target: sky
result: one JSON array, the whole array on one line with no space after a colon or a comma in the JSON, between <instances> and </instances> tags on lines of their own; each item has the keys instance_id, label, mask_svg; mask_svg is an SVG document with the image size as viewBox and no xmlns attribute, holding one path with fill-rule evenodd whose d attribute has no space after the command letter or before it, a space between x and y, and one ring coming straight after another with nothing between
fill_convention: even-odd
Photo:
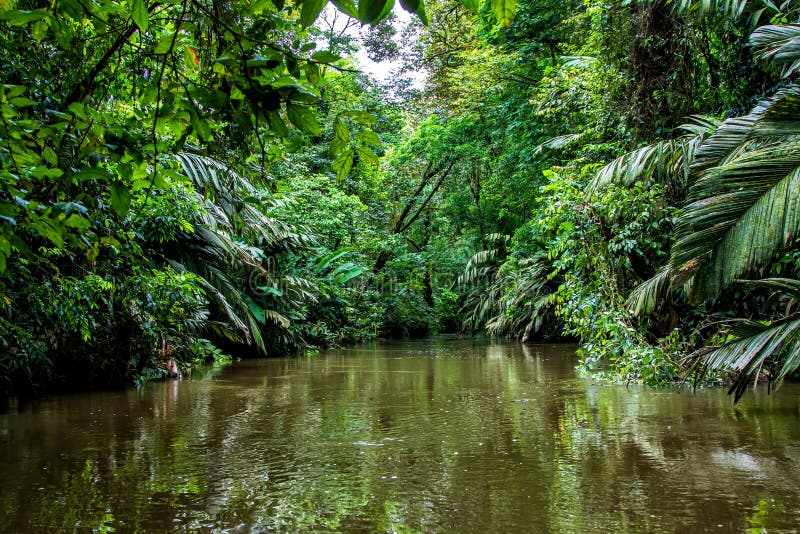
<instances>
[{"instance_id":1,"label":"sky","mask_svg":"<svg viewBox=\"0 0 800 534\"><path fill-rule=\"evenodd\" d=\"M365 50L361 49L355 54L359 69L381 83L389 82L392 72L401 66L400 62L387 60L376 62L370 59ZM329 3L323 16L328 20L335 20L335 26L337 30L343 28L350 21L351 26L347 29L347 33L352 36L358 38L362 31L367 31L368 27L355 23L345 15L339 13L334 16L334 7ZM405 28L412 20L413 15L396 6L393 13L394 17L393 25L397 31L393 39L401 46L409 44L401 42L401 37ZM424 73L420 72L412 76L414 80L413 87L421 88L424 83Z\"/></svg>"}]
</instances>

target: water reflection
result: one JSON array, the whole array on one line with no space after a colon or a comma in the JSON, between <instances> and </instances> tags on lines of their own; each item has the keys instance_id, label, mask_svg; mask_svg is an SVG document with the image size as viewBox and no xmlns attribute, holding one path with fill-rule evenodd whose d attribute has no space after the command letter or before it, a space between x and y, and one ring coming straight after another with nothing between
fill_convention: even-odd
<instances>
[{"instance_id":1,"label":"water reflection","mask_svg":"<svg viewBox=\"0 0 800 534\"><path fill-rule=\"evenodd\" d=\"M139 391L58 397L44 401L38 409L0 416L0 513L5 531L115 528L119 530L212 529L402 532L423 531L577 531L794 530L800 522L800 432L797 388L787 386L777 395L750 395L737 410L722 391L681 392L593 385L574 376L574 347L492 345L467 339L382 344L303 359L240 362L209 381L154 384Z\"/></svg>"}]
</instances>

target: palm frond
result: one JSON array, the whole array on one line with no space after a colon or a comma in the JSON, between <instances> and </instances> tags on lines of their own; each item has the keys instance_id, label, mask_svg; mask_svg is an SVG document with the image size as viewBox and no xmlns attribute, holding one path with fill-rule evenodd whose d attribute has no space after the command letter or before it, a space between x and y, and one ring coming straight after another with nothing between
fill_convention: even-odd
<instances>
[{"instance_id":1,"label":"palm frond","mask_svg":"<svg viewBox=\"0 0 800 534\"><path fill-rule=\"evenodd\" d=\"M532 151L531 153L538 154L546 150L558 150L563 148L584 137L584 133L579 133L577 134L569 134L558 136L551 138L537 146Z\"/></svg>"},{"instance_id":2,"label":"palm frond","mask_svg":"<svg viewBox=\"0 0 800 534\"><path fill-rule=\"evenodd\" d=\"M746 284L750 286L775 290L777 292L796 300L800 300L800 280L781 278L764 278L766 279L754 280L742 280L737 282Z\"/></svg>"},{"instance_id":3,"label":"palm frond","mask_svg":"<svg viewBox=\"0 0 800 534\"><path fill-rule=\"evenodd\" d=\"M218 288L221 284L212 284L209 279L217 278L221 281L227 280L226 276L218 270L213 270L208 273L208 278L204 277L199 277L200 282L207 295L210 299L218 308L226 319L224 324L227 331L238 331L246 342L250 344L250 333L245 321L240 316L240 311L234 309L225 293ZM173 260L167 260L168 263L179 272L193 272L182 264ZM238 297L237 291L230 292L230 288L233 284L227 284L228 296Z\"/></svg>"},{"instance_id":4,"label":"palm frond","mask_svg":"<svg viewBox=\"0 0 800 534\"><path fill-rule=\"evenodd\" d=\"M680 284L694 277L693 293L696 299L712 299L735 280L766 264L776 252L793 242L800 231L800 142L784 144L780 149L770 147L749 152L732 162L708 169L689 192L693 202L684 209L676 225L677 239L673 247L671 262L675 266L674 283Z\"/></svg>"},{"instance_id":5,"label":"palm frond","mask_svg":"<svg viewBox=\"0 0 800 534\"><path fill-rule=\"evenodd\" d=\"M576 68L585 69L593 66L597 64L599 60L595 57L589 56L561 56L560 58L563 62L561 66L563 68Z\"/></svg>"},{"instance_id":6,"label":"palm frond","mask_svg":"<svg viewBox=\"0 0 800 534\"><path fill-rule=\"evenodd\" d=\"M250 239L260 239L262 248L274 250L298 250L313 245L315 241L311 232L305 226L291 225L268 215L276 203L262 194L256 186L224 164L212 158L186 152L175 155L186 175L191 181L194 187L202 194L207 210L204 223L211 226L218 225L241 234Z\"/></svg>"},{"instance_id":7,"label":"palm frond","mask_svg":"<svg viewBox=\"0 0 800 534\"><path fill-rule=\"evenodd\" d=\"M755 54L758 59L768 60L783 66L783 77L790 77L800 66L800 24L787 24L785 25L768 25L757 28L751 35L750 40L755 49Z\"/></svg>"},{"instance_id":8,"label":"palm frond","mask_svg":"<svg viewBox=\"0 0 800 534\"><path fill-rule=\"evenodd\" d=\"M632 315L637 316L653 312L657 307L659 302L663 302L670 287L670 282L672 271L670 264L661 267L654 276L638 285L631 293L626 301L625 305Z\"/></svg>"},{"instance_id":9,"label":"palm frond","mask_svg":"<svg viewBox=\"0 0 800 534\"><path fill-rule=\"evenodd\" d=\"M628 186L640 181L670 182L682 186L688 182L691 163L699 146L719 125L718 121L708 117L695 117L692 122L679 128L686 132L677 139L661 141L632 151L621 156L600 169L588 186L587 191L591 193L611 183L620 183Z\"/></svg>"},{"instance_id":10,"label":"palm frond","mask_svg":"<svg viewBox=\"0 0 800 534\"><path fill-rule=\"evenodd\" d=\"M748 0L676 0L673 4L673 10L682 14L696 13L700 18L717 15L721 15L733 18L737 18L743 15L748 5Z\"/></svg>"},{"instance_id":11,"label":"palm frond","mask_svg":"<svg viewBox=\"0 0 800 534\"><path fill-rule=\"evenodd\" d=\"M776 94L762 100L746 115L727 119L697 148L691 166L691 174L698 177L706 170L736 156L752 144L753 140L765 137L784 136L791 132L786 130L786 122L797 115L799 109L798 100L800 96L800 87L792 85L780 89ZM782 124L780 132L778 130L778 123Z\"/></svg>"},{"instance_id":12,"label":"palm frond","mask_svg":"<svg viewBox=\"0 0 800 534\"><path fill-rule=\"evenodd\" d=\"M794 316L766 325L750 321L742 321L734 334L737 338L706 354L703 358L703 364L707 369L722 370L731 369L738 372L738 377L729 391L735 395L735 403L739 400L749 384L754 382L764 367L771 367L774 372L769 376L770 382L778 386L785 377L800 366L800 317Z\"/></svg>"}]
</instances>

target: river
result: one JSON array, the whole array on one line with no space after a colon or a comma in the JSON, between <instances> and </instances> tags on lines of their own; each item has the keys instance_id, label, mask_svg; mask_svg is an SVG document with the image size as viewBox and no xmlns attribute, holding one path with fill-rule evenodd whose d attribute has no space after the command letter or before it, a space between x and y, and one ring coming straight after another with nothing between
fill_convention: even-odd
<instances>
[{"instance_id":1,"label":"river","mask_svg":"<svg viewBox=\"0 0 800 534\"><path fill-rule=\"evenodd\" d=\"M0 531L16 532L68 530L284 532L728 532L796 532L800 522L800 387L788 383L777 394L749 393L736 408L723 390L682 391L594 384L575 375L575 346L494 344L473 340L440 338L422 341L387 342L307 357L236 362L207 379L149 384L138 390L46 397L36 406L18 407L0 417Z\"/></svg>"}]
</instances>

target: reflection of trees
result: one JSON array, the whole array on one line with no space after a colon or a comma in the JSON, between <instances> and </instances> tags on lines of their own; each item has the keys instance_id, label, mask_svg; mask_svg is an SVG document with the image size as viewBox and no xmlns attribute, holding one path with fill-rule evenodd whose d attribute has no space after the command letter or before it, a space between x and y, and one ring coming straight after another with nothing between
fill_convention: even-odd
<instances>
[{"instance_id":1,"label":"reflection of trees","mask_svg":"<svg viewBox=\"0 0 800 534\"><path fill-rule=\"evenodd\" d=\"M137 528L155 531L182 525L189 528L247 526L286 530L510 530L535 526L537 531L585 531L672 530L712 523L738 528L795 524L798 450L797 408L787 396L748 399L737 416L723 392L684 393L592 385L574 378L573 360L564 350L545 346L490 346L469 340L431 343L389 344L333 353L321 358L244 362L227 370L215 381L154 384L141 391L55 399L34 417L10 416L0 420L0 447L7 452L0 479L16 481L13 490L0 492L0 504L9 530L24 530L26 525Z\"/></svg>"}]
</instances>

